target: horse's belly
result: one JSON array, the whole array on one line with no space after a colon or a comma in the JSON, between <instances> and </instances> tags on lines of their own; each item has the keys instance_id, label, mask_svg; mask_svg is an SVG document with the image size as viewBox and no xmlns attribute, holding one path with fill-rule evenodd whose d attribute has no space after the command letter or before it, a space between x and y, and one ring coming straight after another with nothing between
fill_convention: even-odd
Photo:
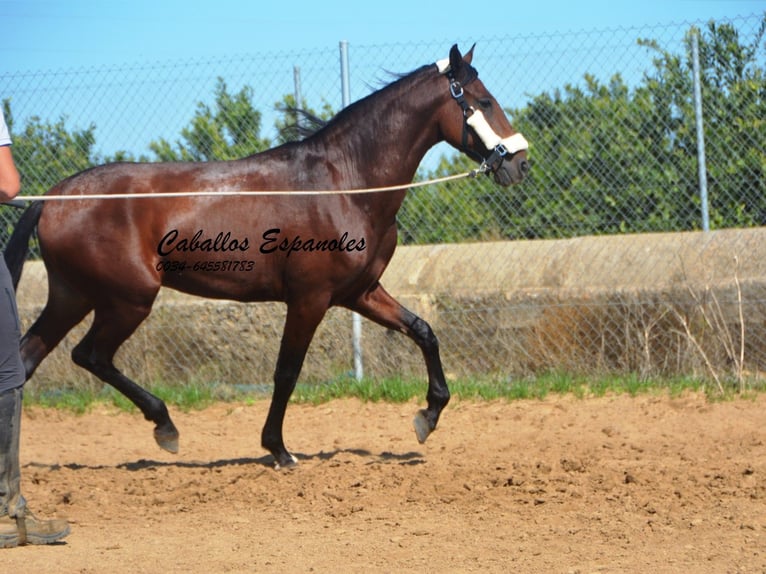
<instances>
[{"instance_id":1,"label":"horse's belly","mask_svg":"<svg viewBox=\"0 0 766 574\"><path fill-rule=\"evenodd\" d=\"M203 297L244 301L269 300L282 300L281 291L256 264L255 260L241 259L212 259L210 260L186 261L167 260L160 263L163 268L162 285L186 293Z\"/></svg>"}]
</instances>

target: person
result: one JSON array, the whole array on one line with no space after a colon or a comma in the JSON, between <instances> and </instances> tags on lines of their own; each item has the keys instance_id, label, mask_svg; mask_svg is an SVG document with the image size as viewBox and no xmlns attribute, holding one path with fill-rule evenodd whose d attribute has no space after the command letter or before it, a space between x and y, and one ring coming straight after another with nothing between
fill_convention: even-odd
<instances>
[{"instance_id":1,"label":"person","mask_svg":"<svg viewBox=\"0 0 766 574\"><path fill-rule=\"evenodd\" d=\"M20 353L20 327L13 285L4 257L0 257L0 548L7 548L27 544L49 544L60 540L70 533L69 524L63 520L39 520L30 512L20 491L20 471L19 448L22 399L22 390L26 377ZM5 202L14 198L20 191L20 177L11 152L11 139L2 109L0 109L0 202Z\"/></svg>"}]
</instances>

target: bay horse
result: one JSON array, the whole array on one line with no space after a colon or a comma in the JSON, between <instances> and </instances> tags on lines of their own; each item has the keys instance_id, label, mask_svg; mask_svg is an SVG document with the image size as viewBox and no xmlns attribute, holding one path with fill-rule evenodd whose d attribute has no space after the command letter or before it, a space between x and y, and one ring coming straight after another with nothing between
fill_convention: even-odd
<instances>
[{"instance_id":1,"label":"bay horse","mask_svg":"<svg viewBox=\"0 0 766 574\"><path fill-rule=\"evenodd\" d=\"M474 47L463 56L455 44L447 59L419 68L345 108L313 135L242 159L210 162L114 163L88 169L55 185L46 195L152 194L135 198L98 198L36 202L23 213L4 254L17 286L33 230L36 226L50 288L45 308L20 341L27 381L41 362L74 326L94 311L92 326L71 353L74 362L127 396L155 426L154 438L163 449L177 453L179 434L164 402L138 385L113 365L114 354L150 313L161 286L199 296L240 301L282 301L287 310L274 376L273 396L261 435L261 445L273 455L276 468L296 464L283 441L283 419L314 332L330 306L343 306L387 328L402 332L413 340L423 353L428 377L427 406L415 415L416 438L423 443L435 427L450 396L443 371L437 339L429 325L397 302L378 282L397 245L396 216L423 156L436 143L445 141L483 164L501 187L520 182L528 172L526 140L512 128L501 107L483 84L472 64ZM218 192L227 190L263 190L263 195L226 196L210 193L178 197L177 191ZM339 190L338 194L267 193L294 190ZM341 193L345 190L373 189L395 187L378 193Z\"/></svg>"}]
</instances>

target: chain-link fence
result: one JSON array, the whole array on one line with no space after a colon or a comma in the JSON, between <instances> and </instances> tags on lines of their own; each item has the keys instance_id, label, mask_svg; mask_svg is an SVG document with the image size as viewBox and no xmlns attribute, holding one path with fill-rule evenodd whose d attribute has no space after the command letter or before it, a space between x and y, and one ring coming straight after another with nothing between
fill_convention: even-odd
<instances>
[{"instance_id":1,"label":"chain-link fence","mask_svg":"<svg viewBox=\"0 0 766 574\"><path fill-rule=\"evenodd\" d=\"M440 42L348 47L350 99L355 100L391 81L393 73L406 72L445 56L454 41L465 51L476 41L474 62L480 76L530 143L531 175L521 186L500 190L489 181L468 179L411 191L400 213L400 248L383 280L389 289L431 322L440 338L446 369L454 376L514 377L554 370L635 373L641 376L690 375L749 381L765 369L766 318L763 294L766 269L759 242L766 215L766 74L765 14L729 20L516 37L459 39ZM210 60L143 63L91 69L3 73L0 83L26 194L41 193L58 181L89 166L113 160L205 159L237 157L282 142L295 104L325 118L342 107L343 82L339 46L307 52L267 53ZM194 378L237 383L268 380L282 326L279 305L209 304L204 312L164 293L158 308L125 349L123 368L140 380ZM310 352L305 374L326 379L351 370L351 319L340 310L329 315ZM366 375L422 374L421 360L411 344L370 324L361 336ZM470 161L439 145L424 158L419 179L465 171ZM64 377L54 367L65 362L76 335L48 360L58 385ZM21 210L0 207L5 240ZM18 297L30 320L39 310L43 295L26 303L23 284ZM30 271L26 283L44 279Z\"/></svg>"}]
</instances>

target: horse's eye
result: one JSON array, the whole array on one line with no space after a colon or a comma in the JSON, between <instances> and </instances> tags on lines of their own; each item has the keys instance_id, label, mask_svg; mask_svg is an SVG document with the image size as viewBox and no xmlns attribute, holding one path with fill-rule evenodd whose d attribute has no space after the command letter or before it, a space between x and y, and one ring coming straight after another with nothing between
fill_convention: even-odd
<instances>
[{"instance_id":1,"label":"horse's eye","mask_svg":"<svg viewBox=\"0 0 766 574\"><path fill-rule=\"evenodd\" d=\"M482 98L478 100L478 102L479 106L484 110L489 110L492 106L492 100L488 98Z\"/></svg>"}]
</instances>

